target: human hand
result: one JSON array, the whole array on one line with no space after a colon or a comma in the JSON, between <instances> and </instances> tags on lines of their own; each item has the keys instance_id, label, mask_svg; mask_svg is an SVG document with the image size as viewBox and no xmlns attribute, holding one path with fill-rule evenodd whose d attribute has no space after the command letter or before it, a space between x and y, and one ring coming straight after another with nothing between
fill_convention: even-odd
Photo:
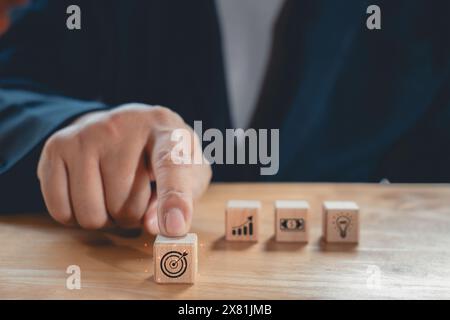
<instances>
[{"instance_id":1,"label":"human hand","mask_svg":"<svg viewBox=\"0 0 450 320\"><path fill-rule=\"evenodd\" d=\"M65 225L78 225L87 229L99 229L115 224L125 228L142 226L153 235L159 233L169 236L181 236L188 232L193 214L193 200L205 191L211 178L211 170L209 164L175 164L171 158L171 152L176 143L170 139L174 129L188 129L192 134L192 142L197 144L190 156L194 157L194 152L202 153L198 139L192 130L179 115L166 108L149 106L140 104L128 104L110 111L102 111L89 113L79 118L70 125L54 133L45 143L38 166L38 175L42 193L50 215L57 221ZM151 190L150 181L156 181L157 195Z\"/></svg>"}]
</instances>

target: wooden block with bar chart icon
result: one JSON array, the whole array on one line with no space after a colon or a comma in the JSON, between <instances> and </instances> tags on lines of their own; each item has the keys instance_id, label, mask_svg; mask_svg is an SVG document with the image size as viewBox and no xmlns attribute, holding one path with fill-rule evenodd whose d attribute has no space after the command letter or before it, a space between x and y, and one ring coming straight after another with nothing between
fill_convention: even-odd
<instances>
[{"instance_id":1,"label":"wooden block with bar chart icon","mask_svg":"<svg viewBox=\"0 0 450 320\"><path fill-rule=\"evenodd\" d=\"M225 215L226 225L225 236L227 241L258 241L259 221L259 212L262 204L258 201L232 200L228 202Z\"/></svg>"},{"instance_id":2,"label":"wooden block with bar chart icon","mask_svg":"<svg viewBox=\"0 0 450 320\"><path fill-rule=\"evenodd\" d=\"M275 201L275 240L279 242L308 242L309 232L309 226L308 217L309 205L306 201L284 200Z\"/></svg>"},{"instance_id":3,"label":"wooden block with bar chart icon","mask_svg":"<svg viewBox=\"0 0 450 320\"><path fill-rule=\"evenodd\" d=\"M325 242L334 243L359 243L359 226L360 222L359 213L359 208L356 203L349 201L325 201L323 205L323 234Z\"/></svg>"},{"instance_id":4,"label":"wooden block with bar chart icon","mask_svg":"<svg viewBox=\"0 0 450 320\"><path fill-rule=\"evenodd\" d=\"M158 235L154 243L153 250L153 254L155 263L154 267L155 281L158 283L194 283L196 278L198 261L197 256L197 235L193 233L190 233L185 236L177 238L170 238Z\"/></svg>"}]
</instances>

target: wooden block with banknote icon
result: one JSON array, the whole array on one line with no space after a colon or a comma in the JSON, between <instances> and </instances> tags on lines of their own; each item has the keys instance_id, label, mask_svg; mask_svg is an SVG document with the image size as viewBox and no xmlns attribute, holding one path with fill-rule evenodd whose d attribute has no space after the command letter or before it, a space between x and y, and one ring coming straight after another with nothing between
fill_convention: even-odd
<instances>
[{"instance_id":1,"label":"wooden block with banknote icon","mask_svg":"<svg viewBox=\"0 0 450 320\"><path fill-rule=\"evenodd\" d=\"M259 215L261 204L259 201L240 200L232 200L227 203L225 215L225 237L227 241L258 241L259 223Z\"/></svg>"},{"instance_id":2,"label":"wooden block with banknote icon","mask_svg":"<svg viewBox=\"0 0 450 320\"><path fill-rule=\"evenodd\" d=\"M307 201L293 200L279 200L275 202L275 240L279 242L308 242L309 234L309 223L308 219L309 205Z\"/></svg>"},{"instance_id":3,"label":"wooden block with banknote icon","mask_svg":"<svg viewBox=\"0 0 450 320\"><path fill-rule=\"evenodd\" d=\"M360 224L359 209L358 205L354 202L350 201L325 201L323 205L323 236L325 241L331 243L359 243L359 228Z\"/></svg>"},{"instance_id":4,"label":"wooden block with banknote icon","mask_svg":"<svg viewBox=\"0 0 450 320\"><path fill-rule=\"evenodd\" d=\"M198 265L197 250L197 235L193 233L190 233L183 237L170 238L158 235L154 243L153 250L153 254L155 263L154 268L155 275L154 278L157 283L194 283L196 278Z\"/></svg>"}]
</instances>

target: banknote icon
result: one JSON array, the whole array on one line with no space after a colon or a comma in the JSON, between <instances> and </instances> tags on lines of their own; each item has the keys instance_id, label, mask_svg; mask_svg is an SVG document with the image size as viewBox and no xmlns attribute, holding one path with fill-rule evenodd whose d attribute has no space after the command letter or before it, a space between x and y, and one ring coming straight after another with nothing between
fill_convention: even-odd
<instances>
[{"instance_id":1,"label":"banknote icon","mask_svg":"<svg viewBox=\"0 0 450 320\"><path fill-rule=\"evenodd\" d=\"M303 218L284 218L280 219L280 230L285 231L291 231L295 232L304 231L305 227L305 222Z\"/></svg>"}]
</instances>

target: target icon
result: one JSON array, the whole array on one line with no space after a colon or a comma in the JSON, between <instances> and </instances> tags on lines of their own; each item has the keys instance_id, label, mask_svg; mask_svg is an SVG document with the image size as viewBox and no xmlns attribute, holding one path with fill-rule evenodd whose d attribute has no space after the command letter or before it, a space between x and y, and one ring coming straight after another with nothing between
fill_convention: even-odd
<instances>
[{"instance_id":1,"label":"target icon","mask_svg":"<svg viewBox=\"0 0 450 320\"><path fill-rule=\"evenodd\" d=\"M167 277L174 278L178 278L182 276L185 272L187 268L187 261L186 257L188 254L186 251L182 252L174 251L170 251L163 255L161 260L160 265L162 271Z\"/></svg>"}]
</instances>

